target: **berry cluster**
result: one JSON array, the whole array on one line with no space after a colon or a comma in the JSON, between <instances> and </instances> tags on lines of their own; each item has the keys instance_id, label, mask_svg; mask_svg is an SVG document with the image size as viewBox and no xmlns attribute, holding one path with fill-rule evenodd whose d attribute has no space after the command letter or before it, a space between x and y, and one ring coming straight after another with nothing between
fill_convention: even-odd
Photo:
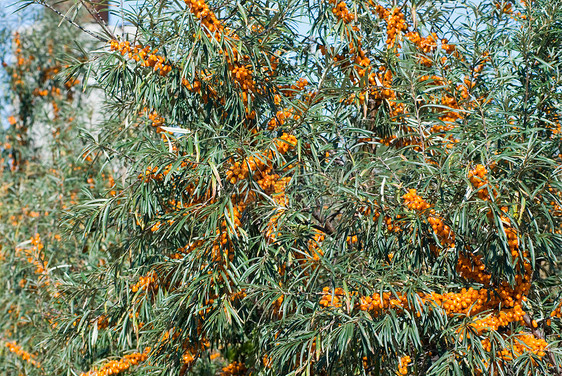
<instances>
[{"instance_id":1,"label":"berry cluster","mask_svg":"<svg viewBox=\"0 0 562 376\"><path fill-rule=\"evenodd\" d=\"M286 97L291 98L304 90L309 84L307 79L300 77L295 84L287 85L282 85L278 86L278 91ZM280 104L281 97L277 93L274 99L277 105Z\"/></svg>"},{"instance_id":2,"label":"berry cluster","mask_svg":"<svg viewBox=\"0 0 562 376\"><path fill-rule=\"evenodd\" d=\"M157 286L156 281L157 283L157 276L155 272L150 272L145 276L141 276L136 284L131 287L131 291L135 293L139 291L140 290L147 290L150 288L156 288Z\"/></svg>"},{"instance_id":3,"label":"berry cluster","mask_svg":"<svg viewBox=\"0 0 562 376\"><path fill-rule=\"evenodd\" d=\"M321 246L322 243L325 239L325 235L319 231L317 229L312 239L308 242L308 253L310 258L314 261L318 261L323 254L324 254L322 249Z\"/></svg>"},{"instance_id":4,"label":"berry cluster","mask_svg":"<svg viewBox=\"0 0 562 376\"><path fill-rule=\"evenodd\" d=\"M378 293L375 293L370 296L361 296L357 305L358 308L363 311L368 311L377 316L381 314L389 309L395 309L402 310L403 308L408 306L407 301L406 295L401 294L397 294L397 296L393 296L390 292L383 292L382 295Z\"/></svg>"},{"instance_id":5,"label":"berry cluster","mask_svg":"<svg viewBox=\"0 0 562 376\"><path fill-rule=\"evenodd\" d=\"M513 13L512 4L509 2L495 1L497 2L494 2L495 7L502 13L509 14Z\"/></svg>"},{"instance_id":6,"label":"berry cluster","mask_svg":"<svg viewBox=\"0 0 562 376\"><path fill-rule=\"evenodd\" d=\"M445 107L451 108L453 110L443 110L444 114L438 118L446 124L438 124L431 127L430 132L433 133L445 132L453 129L455 121L463 117L462 116L461 113L455 110L460 108L456 99L452 96L448 94L444 94L441 98L441 105ZM451 140L456 142L459 140Z\"/></svg>"},{"instance_id":7,"label":"berry cluster","mask_svg":"<svg viewBox=\"0 0 562 376\"><path fill-rule=\"evenodd\" d=\"M386 102L389 108L389 115L393 117L397 117L404 113L404 104L397 101L398 98L396 92L392 87L393 76L392 71L383 66L379 66L379 72L369 72L368 81L371 87L368 93L370 100L374 100L376 109ZM391 136L388 138L380 140L383 144L390 145L390 142L397 136ZM360 103L364 103L366 99L365 94L362 93L358 95ZM412 129L406 126L400 125L401 128L407 133L411 133Z\"/></svg>"},{"instance_id":8,"label":"berry cluster","mask_svg":"<svg viewBox=\"0 0 562 376\"><path fill-rule=\"evenodd\" d=\"M219 374L222 376L241 376L246 374L248 370L244 364L240 362L234 361L223 368L221 373Z\"/></svg>"},{"instance_id":9,"label":"berry cluster","mask_svg":"<svg viewBox=\"0 0 562 376\"><path fill-rule=\"evenodd\" d=\"M324 307L333 307L338 308L342 306L342 302L341 301L345 291L341 288L336 288L332 293L332 289L329 287L323 287L323 294L320 300L319 304Z\"/></svg>"},{"instance_id":10,"label":"berry cluster","mask_svg":"<svg viewBox=\"0 0 562 376\"><path fill-rule=\"evenodd\" d=\"M456 50L456 45L452 44L449 43L447 39L442 39L441 42L441 47L447 54L451 54L455 52Z\"/></svg>"},{"instance_id":11,"label":"berry cluster","mask_svg":"<svg viewBox=\"0 0 562 376\"><path fill-rule=\"evenodd\" d=\"M439 240L442 245L447 247L451 247L451 248L455 246L455 236L451 230L450 226L444 224L443 220L438 216L436 214L435 210L431 209L428 217L428 221Z\"/></svg>"},{"instance_id":12,"label":"berry cluster","mask_svg":"<svg viewBox=\"0 0 562 376\"><path fill-rule=\"evenodd\" d=\"M548 187L548 192L552 195L553 199L549 202L552 207L551 211L553 212L553 215L558 216L562 216L562 205L560 204L562 201L562 192L557 190L552 187Z\"/></svg>"},{"instance_id":13,"label":"berry cluster","mask_svg":"<svg viewBox=\"0 0 562 376\"><path fill-rule=\"evenodd\" d=\"M507 308L496 311L485 317L481 319L476 320L471 324L478 334L482 332L492 330L497 331L499 328L504 327L511 323L515 322L519 322L524 325L523 316L524 318L525 314L520 304L516 304L513 308ZM498 307L493 307L496 309Z\"/></svg>"},{"instance_id":14,"label":"berry cluster","mask_svg":"<svg viewBox=\"0 0 562 376\"><path fill-rule=\"evenodd\" d=\"M218 19L214 13L209 7L204 0L184 0L186 4L192 13L197 19L201 20L202 25L206 28L209 36L213 36L218 39L220 38L220 35L224 29L224 27Z\"/></svg>"},{"instance_id":15,"label":"berry cluster","mask_svg":"<svg viewBox=\"0 0 562 376\"><path fill-rule=\"evenodd\" d=\"M486 267L482 261L482 255L474 255L470 253L467 254L463 252L460 252L458 258L456 269L457 273L461 276L467 280L476 282L485 285L489 285L491 280L491 275L486 271Z\"/></svg>"},{"instance_id":16,"label":"berry cluster","mask_svg":"<svg viewBox=\"0 0 562 376\"><path fill-rule=\"evenodd\" d=\"M173 165L169 164L160 169L158 166L151 167L153 166L148 166L144 174L142 173L138 175L138 179L142 180L145 182L149 182L153 180L162 181L171 171L172 166Z\"/></svg>"},{"instance_id":17,"label":"berry cluster","mask_svg":"<svg viewBox=\"0 0 562 376\"><path fill-rule=\"evenodd\" d=\"M231 46L231 50L223 50L222 52L226 57L228 63L231 76L241 91L242 102L248 107L250 97L252 96L256 89L256 83L253 77L254 74L251 65L243 65L237 47ZM218 19L215 14L209 7L204 0L184 0L187 5L194 16L200 20L205 29L207 36L213 37L218 40L222 37L227 41L235 41L239 39L232 31L226 30L222 23ZM192 85L184 78L181 83L193 92L200 92L201 88L201 84L199 80L195 80ZM218 93L212 87L207 87L213 96L218 96ZM248 118L255 118L255 112L248 110ZM207 99L206 93L203 99L206 103ZM243 58L250 58L246 56Z\"/></svg>"},{"instance_id":18,"label":"berry cluster","mask_svg":"<svg viewBox=\"0 0 562 376\"><path fill-rule=\"evenodd\" d=\"M274 130L279 127L284 125L286 120L292 118L292 116L296 120L298 120L298 115L294 115L294 111L291 107L291 109L284 109L276 112L276 113L275 117L269 120L268 125L268 130Z\"/></svg>"},{"instance_id":19,"label":"berry cluster","mask_svg":"<svg viewBox=\"0 0 562 376\"><path fill-rule=\"evenodd\" d=\"M477 194L479 198L485 201L491 200L490 194L486 186L490 187L487 175L488 171L483 165L479 164L475 169L470 171L468 176L471 183L477 191ZM519 244L517 231L513 227L509 217L502 215L500 219L506 235L510 251L513 258L516 259L520 256L519 251ZM495 197L499 196L497 190L492 187L493 196ZM507 207L501 207L502 212L506 213L508 209ZM491 218L493 212L489 211L487 217ZM525 252L524 257L528 257L527 252Z\"/></svg>"},{"instance_id":20,"label":"berry cluster","mask_svg":"<svg viewBox=\"0 0 562 376\"><path fill-rule=\"evenodd\" d=\"M183 342L182 345L183 352L181 361L183 365L180 374L185 374L185 370L192 365L195 360L200 356L201 352L206 350L211 345L207 340L203 338L199 344L197 345L192 344L186 341ZM178 338L176 337L179 336L179 332L174 333L174 338ZM198 332L200 329L198 326Z\"/></svg>"},{"instance_id":21,"label":"berry cluster","mask_svg":"<svg viewBox=\"0 0 562 376\"><path fill-rule=\"evenodd\" d=\"M37 286L45 286L50 287L50 293L54 298L59 297L60 293L56 288L60 285L58 282L52 283L51 276L47 267L47 263L45 259L43 250L44 246L39 234L35 234L30 240L31 248L16 248L16 255L21 255L22 253L27 262L35 267L35 273L39 278L37 282ZM28 215L35 217L39 217L39 213L31 211ZM22 288L26 285L27 280L23 279L19 281ZM24 208L24 213L26 213L28 209Z\"/></svg>"},{"instance_id":22,"label":"berry cluster","mask_svg":"<svg viewBox=\"0 0 562 376\"><path fill-rule=\"evenodd\" d=\"M242 89L242 95L244 103L247 104L248 93L251 93L255 91L255 81L253 77L253 73L250 65L245 66L240 64L232 65L231 64L230 69L231 75L238 86L238 87Z\"/></svg>"},{"instance_id":23,"label":"berry cluster","mask_svg":"<svg viewBox=\"0 0 562 376\"><path fill-rule=\"evenodd\" d=\"M374 10L378 13L379 18L385 21L387 26L387 35L386 44L389 49L395 46L400 47L396 44L396 40L403 32L407 31L408 27L404 15L399 8L394 8L391 10L389 10L380 5L376 5Z\"/></svg>"},{"instance_id":24,"label":"berry cluster","mask_svg":"<svg viewBox=\"0 0 562 376\"><path fill-rule=\"evenodd\" d=\"M477 193L478 197L483 200L488 200L489 198L488 188L484 186L490 186L487 177L487 170L485 166L478 164L473 170L469 171L468 177L471 183L478 192Z\"/></svg>"},{"instance_id":25,"label":"berry cluster","mask_svg":"<svg viewBox=\"0 0 562 376\"><path fill-rule=\"evenodd\" d=\"M562 302L558 304L557 308L556 308L550 313L551 317L553 317L562 318Z\"/></svg>"},{"instance_id":26,"label":"berry cluster","mask_svg":"<svg viewBox=\"0 0 562 376\"><path fill-rule=\"evenodd\" d=\"M408 208L408 209L419 212L423 212L431 207L422 197L418 195L416 189L410 189L406 194L402 196L404 202Z\"/></svg>"},{"instance_id":27,"label":"berry cluster","mask_svg":"<svg viewBox=\"0 0 562 376\"><path fill-rule=\"evenodd\" d=\"M201 247L206 243L203 239L198 239L184 246L177 249L178 253L173 254L172 253L171 258L177 259L180 259L184 257L184 256Z\"/></svg>"},{"instance_id":28,"label":"berry cluster","mask_svg":"<svg viewBox=\"0 0 562 376\"><path fill-rule=\"evenodd\" d=\"M33 264L36 268L36 274L44 274L48 272L45 267L45 263L42 251L44 247L39 234L37 232L30 240L32 245L32 249L25 252L29 255L28 256L27 261Z\"/></svg>"},{"instance_id":29,"label":"berry cluster","mask_svg":"<svg viewBox=\"0 0 562 376\"><path fill-rule=\"evenodd\" d=\"M514 338L512 348L508 349L504 349L500 351L500 356L505 360L511 361L516 358L525 353L530 352L542 358L546 355L547 342L543 339L536 338L534 335L522 332L519 332Z\"/></svg>"},{"instance_id":30,"label":"berry cluster","mask_svg":"<svg viewBox=\"0 0 562 376\"><path fill-rule=\"evenodd\" d=\"M22 359L36 367L40 367L40 366L39 362L35 360L35 356L31 354L26 351L14 341L10 342L6 342L5 345L8 349L11 352L22 358Z\"/></svg>"},{"instance_id":31,"label":"berry cluster","mask_svg":"<svg viewBox=\"0 0 562 376\"><path fill-rule=\"evenodd\" d=\"M328 1L335 6L332 9L333 14L339 19L343 21L345 23L350 23L355 19L355 15L349 11L348 7L344 1L337 2L337 0L330 0Z\"/></svg>"},{"instance_id":32,"label":"berry cluster","mask_svg":"<svg viewBox=\"0 0 562 376\"><path fill-rule=\"evenodd\" d=\"M193 81L193 84L190 83L186 78L182 78L181 83L182 81L182 85L186 87L189 91L197 93L200 93L201 91L201 81L196 79L196 80Z\"/></svg>"},{"instance_id":33,"label":"berry cluster","mask_svg":"<svg viewBox=\"0 0 562 376\"><path fill-rule=\"evenodd\" d=\"M157 166L151 167L153 166L148 166L146 169L145 173L143 175L142 173L138 175L138 179L142 180L145 182L149 182L152 180L161 180L163 179L163 175L161 173L157 174L157 173L159 169Z\"/></svg>"},{"instance_id":34,"label":"berry cluster","mask_svg":"<svg viewBox=\"0 0 562 376\"><path fill-rule=\"evenodd\" d=\"M451 229L448 225L445 225L443 219L438 215L434 209L430 209L430 204L417 194L416 189L410 189L406 194L402 196L404 202L409 209L422 214L427 214L428 221L439 240L442 245L448 247L454 247L455 237Z\"/></svg>"},{"instance_id":35,"label":"berry cluster","mask_svg":"<svg viewBox=\"0 0 562 376\"><path fill-rule=\"evenodd\" d=\"M426 55L434 52L437 48L437 35L434 33L430 34L426 37L422 37L417 31L407 32L405 35L407 39L411 41L422 54L419 57L421 64L427 67L431 67L433 64L432 60L427 57Z\"/></svg>"},{"instance_id":36,"label":"berry cluster","mask_svg":"<svg viewBox=\"0 0 562 376\"><path fill-rule=\"evenodd\" d=\"M226 173L226 177L231 184L235 184L239 181L244 180L251 176L254 181L256 181L263 190L269 193L275 193L279 194L283 192L290 178L288 177L282 178L277 174L273 173L273 164L272 160L274 155L274 151L268 151L261 154L248 157L239 162L230 159L231 166ZM285 133L279 138L274 140L275 151L281 154L285 154L291 150L296 146L297 140L295 136ZM284 200L280 199L277 202L284 203Z\"/></svg>"},{"instance_id":37,"label":"berry cluster","mask_svg":"<svg viewBox=\"0 0 562 376\"><path fill-rule=\"evenodd\" d=\"M160 127L165 124L165 120L166 119L161 116L155 111L152 112L148 114L148 118L150 121L152 126L156 128L156 132L159 133L163 132L162 128Z\"/></svg>"},{"instance_id":38,"label":"berry cluster","mask_svg":"<svg viewBox=\"0 0 562 376\"><path fill-rule=\"evenodd\" d=\"M287 134L288 133L283 133L281 137L274 140L275 145L277 150L280 154L286 154L287 152L295 147L297 143L297 139L295 136Z\"/></svg>"},{"instance_id":39,"label":"berry cluster","mask_svg":"<svg viewBox=\"0 0 562 376\"><path fill-rule=\"evenodd\" d=\"M130 42L126 41L120 42L116 40L110 40L109 42L111 50L120 52L123 56L127 55L129 59L131 59L137 62L142 62L140 66L153 68L154 72L158 72L162 76L166 76L171 71L172 67L170 64L166 63L166 59L162 56L157 54L158 50L156 49L152 50L149 46L142 47L141 45L137 45L131 48Z\"/></svg>"},{"instance_id":40,"label":"berry cluster","mask_svg":"<svg viewBox=\"0 0 562 376\"><path fill-rule=\"evenodd\" d=\"M242 299L247 296L246 289L241 289L241 290L234 292L231 294L230 295L230 300L233 301L239 300Z\"/></svg>"},{"instance_id":41,"label":"berry cluster","mask_svg":"<svg viewBox=\"0 0 562 376\"><path fill-rule=\"evenodd\" d=\"M102 330L107 328L109 325L109 320L107 316L105 315L101 315L96 319L96 323L98 330Z\"/></svg>"},{"instance_id":42,"label":"berry cluster","mask_svg":"<svg viewBox=\"0 0 562 376\"><path fill-rule=\"evenodd\" d=\"M151 349L147 347L142 353L138 353L138 352L126 355L118 360L113 360L106 363L99 369L91 370L85 373L81 373L81 376L103 376L114 375L123 372L127 370L132 366L137 365L137 364L146 360Z\"/></svg>"},{"instance_id":43,"label":"berry cluster","mask_svg":"<svg viewBox=\"0 0 562 376\"><path fill-rule=\"evenodd\" d=\"M449 317L460 314L472 317L486 311L493 311L488 315L473 321L471 325L477 333L493 330L497 330L513 322L524 324L523 318L525 314L521 306L529 287L529 282L523 283L520 278L515 288L506 283L495 289L490 287L493 291L488 288L474 289L475 288L462 289L459 293L449 292L444 294L434 293L426 294L418 293L419 304L432 309L436 307L441 307ZM361 296L355 306L358 310L367 311L376 316L383 314L390 309L400 311L404 310L415 311L418 317L421 313L409 302L406 295L401 293L393 294L389 292L381 293L375 293L370 296ZM328 286L323 289L320 305L324 307L342 307L343 289L337 287L333 292ZM459 338L463 338L464 334L459 333ZM358 295L355 291L350 295Z\"/></svg>"},{"instance_id":44,"label":"berry cluster","mask_svg":"<svg viewBox=\"0 0 562 376\"><path fill-rule=\"evenodd\" d=\"M35 96L46 96L50 93L49 92L47 89L41 90L39 88L35 88L32 93Z\"/></svg>"},{"instance_id":45,"label":"berry cluster","mask_svg":"<svg viewBox=\"0 0 562 376\"><path fill-rule=\"evenodd\" d=\"M398 370L398 375L407 375L408 373L407 366L411 363L411 359L410 356L402 356L400 359Z\"/></svg>"},{"instance_id":46,"label":"berry cluster","mask_svg":"<svg viewBox=\"0 0 562 376\"><path fill-rule=\"evenodd\" d=\"M23 85L24 83L22 79L23 70L25 66L29 65L33 57L29 57L27 60L24 56L22 52L22 44L20 35L18 32L14 32L13 42L15 46L14 53L16 64L16 69L12 74L13 82L15 86Z\"/></svg>"}]
</instances>

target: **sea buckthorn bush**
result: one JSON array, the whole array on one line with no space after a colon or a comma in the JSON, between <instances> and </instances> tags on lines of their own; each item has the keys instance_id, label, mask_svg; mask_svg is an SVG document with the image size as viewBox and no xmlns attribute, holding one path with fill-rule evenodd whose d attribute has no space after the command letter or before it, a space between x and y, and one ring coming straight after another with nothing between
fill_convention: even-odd
<instances>
[{"instance_id":1,"label":"sea buckthorn bush","mask_svg":"<svg viewBox=\"0 0 562 376\"><path fill-rule=\"evenodd\" d=\"M561 93L562 89L562 5L558 1L382 2L367 0L217 2L208 0L176 2L149 0L133 11L120 13L132 26L118 31L101 24L91 3L66 4L73 13L38 0L52 16L43 16L37 23L50 32L31 31L13 35L13 59L6 63L14 109L3 132L2 206L2 307L0 364L9 374L145 375L562 375L561 331L562 183ZM80 48L63 50L64 40L75 39ZM38 137L54 126L62 136ZM94 99L103 102L92 115L87 110ZM53 26L57 12L64 29Z\"/></svg>"},{"instance_id":2,"label":"sea buckthorn bush","mask_svg":"<svg viewBox=\"0 0 562 376\"><path fill-rule=\"evenodd\" d=\"M98 253L93 259L87 252L90 245L76 237L70 237L62 225L65 212L83 201L108 192L114 184L112 169L103 168L95 154L82 151L88 145L80 135L80 128L89 128L95 114L91 103L85 100L83 78L76 75L71 65L88 61L84 50L80 51L72 41L80 41L84 48L93 48L93 44L78 31L64 24L58 27L58 16L38 13L34 24L14 30L2 29L2 48L10 51L3 55L2 70L7 80L2 86L3 116L0 134L0 264L0 374L11 375L58 373L66 372L70 364L65 359L64 343L69 343L65 337L71 332L76 332L82 317L82 309L68 304L66 288L83 278L74 272L103 264L108 257ZM90 365L90 361L82 357L76 364L77 369L84 369ZM58 356L47 355L56 350Z\"/></svg>"}]
</instances>

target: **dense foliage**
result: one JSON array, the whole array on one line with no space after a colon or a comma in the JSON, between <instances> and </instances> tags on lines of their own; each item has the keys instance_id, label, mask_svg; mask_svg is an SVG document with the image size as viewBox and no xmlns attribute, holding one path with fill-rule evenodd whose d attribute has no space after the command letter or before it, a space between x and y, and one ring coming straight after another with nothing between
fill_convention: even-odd
<instances>
[{"instance_id":1,"label":"dense foliage","mask_svg":"<svg viewBox=\"0 0 562 376\"><path fill-rule=\"evenodd\" d=\"M4 64L9 74L13 114L2 134L0 233L2 237L0 370L11 375L212 374L431 375L562 375L561 331L562 179L561 97L562 91L562 4L558 0L521 2L402 1L389 4L370 0L309 2L296 0L224 2L150 0L134 11L121 13L133 27L115 31L102 25L94 6L86 0L68 4L69 10L38 0L47 11L32 28L14 35L12 59ZM87 16L99 23L97 29L87 26Z\"/></svg>"}]
</instances>

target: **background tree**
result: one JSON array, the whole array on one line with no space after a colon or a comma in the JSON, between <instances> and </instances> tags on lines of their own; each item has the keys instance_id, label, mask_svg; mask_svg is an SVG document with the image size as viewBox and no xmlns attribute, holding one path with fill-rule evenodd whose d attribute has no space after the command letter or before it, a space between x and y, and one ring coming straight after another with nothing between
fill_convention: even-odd
<instances>
[{"instance_id":1,"label":"background tree","mask_svg":"<svg viewBox=\"0 0 562 376\"><path fill-rule=\"evenodd\" d=\"M92 198L86 189L97 195L105 191L111 177L103 172L93 156L80 154L85 145L78 137L81 127L90 127L93 116L92 101L85 101L80 80L67 74L68 64L83 61L85 57L74 42L79 40L85 48L92 45L79 31L64 25L58 26L58 16L28 12L35 21L10 34L9 23L2 31L3 43L11 47L11 53L4 54L3 68L10 91L3 91L3 102L10 103L2 111L8 114L0 133L0 205L1 267L0 372L7 375L36 374L64 372L72 367L86 367L87 363L72 364L65 361L65 352L59 346L55 354L49 354L45 341L49 342L61 328L62 319L72 328L77 317L74 309L60 299L65 282L63 276L77 273L92 262L104 262L102 255L90 260L83 242L76 238L67 237L60 227L63 213L81 200Z\"/></svg>"},{"instance_id":2,"label":"background tree","mask_svg":"<svg viewBox=\"0 0 562 376\"><path fill-rule=\"evenodd\" d=\"M18 298L51 313L49 325L38 317L19 333L20 342L43 352L30 360L30 372L102 374L236 374L511 375L562 374L559 348L561 219L560 55L562 7L556 1L463 3L457 2L374 3L370 1L343 2L261 1L218 3L190 0L184 2L150 1L126 17L136 30L119 38L104 28L96 36L103 44L84 48L69 72L103 90L106 112L94 128L80 130L87 147L72 156L84 155L94 176L74 205L56 211L69 253L54 248L39 254L51 254L52 284L36 284L35 296ZM12 287L23 267L11 258L12 272L3 277L7 302L23 292ZM34 253L46 248L28 226L24 235ZM8 331L27 313L11 310ZM14 179L23 164L12 162L7 179ZM76 151L80 146L73 137L63 146ZM44 328L41 338L32 338L29 332ZM16 241L10 242L10 254L17 256ZM13 342L7 348L25 357Z\"/></svg>"}]
</instances>

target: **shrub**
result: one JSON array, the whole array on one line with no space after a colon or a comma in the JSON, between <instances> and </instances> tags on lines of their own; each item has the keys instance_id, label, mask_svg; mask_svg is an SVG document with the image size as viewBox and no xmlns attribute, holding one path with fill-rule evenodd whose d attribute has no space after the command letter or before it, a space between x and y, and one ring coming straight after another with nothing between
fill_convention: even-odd
<instances>
[{"instance_id":1,"label":"shrub","mask_svg":"<svg viewBox=\"0 0 562 376\"><path fill-rule=\"evenodd\" d=\"M561 136L560 120L562 8L556 1L463 3L459 2L384 3L331 1L311 3L302 1L208 3L202 0L149 2L126 16L135 31L118 37L103 27L67 72L103 92L106 111L94 127L68 127L69 134L80 132L82 143L73 138L54 145L51 156L72 166L81 154L92 179L72 169L60 172L63 185L49 189L62 195L65 185L82 176L82 193L68 206L35 200L42 213L49 204L55 214L40 227L31 220L20 233L2 212L4 232L13 238L3 248L9 272L2 274L6 311L4 329L17 337L19 342L6 341L7 349L26 360L26 373L105 375L123 372L160 374L507 375L560 375L560 273L557 261L562 251ZM3 177L6 185L25 174L12 155ZM42 241L55 227L65 231L60 246ZM35 191L24 183L25 191L11 192L10 197L24 197ZM17 284L22 274L38 282ZM41 174L35 183L51 180L50 174ZM28 357L19 343L38 353ZM19 247L29 260L17 260ZM16 298L22 307L7 308Z\"/></svg>"}]
</instances>

